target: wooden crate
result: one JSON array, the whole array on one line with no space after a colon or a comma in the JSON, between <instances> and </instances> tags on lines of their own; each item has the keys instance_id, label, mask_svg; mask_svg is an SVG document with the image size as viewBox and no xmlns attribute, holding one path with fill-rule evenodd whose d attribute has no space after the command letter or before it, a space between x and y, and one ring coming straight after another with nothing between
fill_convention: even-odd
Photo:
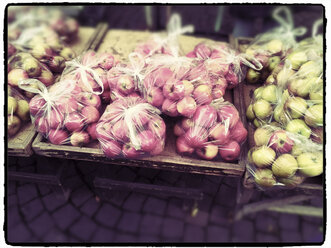
<instances>
[{"instance_id":1,"label":"wooden crate","mask_svg":"<svg viewBox=\"0 0 331 248\"><path fill-rule=\"evenodd\" d=\"M305 192L318 191L323 191L322 180L322 176L312 178L307 178L304 183L298 186L297 190L301 190ZM255 89L261 86L261 84L249 84L245 83L241 84L239 88L240 94L243 98L244 106L244 112L250 103ZM240 37L234 40L234 46L241 52L245 52L247 45L254 39L245 37ZM254 146L254 133L255 129L253 124L250 123L246 125L248 132L248 149ZM254 188L255 183L252 177L251 178L249 174L246 170L244 177L244 181L243 183L246 188Z\"/></svg>"},{"instance_id":2,"label":"wooden crate","mask_svg":"<svg viewBox=\"0 0 331 248\"><path fill-rule=\"evenodd\" d=\"M105 157L97 142L92 143L87 147L73 147L69 145L54 145L44 140L42 136L38 134L32 145L33 149L37 154L45 156L98 162L150 168L172 170L182 172L194 173L210 175L219 175L242 176L245 170L245 166L243 160L247 151L246 146L244 143L239 160L235 163L230 163L222 161L208 161L180 155L176 153L175 138L173 134L172 128L175 122L174 119L167 118L167 134L165 148L163 152L157 156L143 158L135 160L119 159L109 159ZM135 48L137 44L148 39L151 34L147 32L118 30L109 30L99 48L97 52L103 52L108 51L116 55L118 59L126 58L129 53ZM236 106L240 113L242 120L245 121L245 114L238 86L235 90L227 91L225 99L230 101ZM181 36L180 41L181 45L185 53L193 49L196 44L207 39L185 36Z\"/></svg>"},{"instance_id":3,"label":"wooden crate","mask_svg":"<svg viewBox=\"0 0 331 248\"><path fill-rule=\"evenodd\" d=\"M34 138L37 134L32 123L31 122L25 123L18 133L14 136L8 138L8 156L16 156L27 157L33 154L33 150L31 146ZM77 55L93 46L94 46L96 38L101 32L105 28L103 24L99 24L96 28L88 27L80 27L79 32L77 38L72 43L68 44L75 52Z\"/></svg>"}]
</instances>

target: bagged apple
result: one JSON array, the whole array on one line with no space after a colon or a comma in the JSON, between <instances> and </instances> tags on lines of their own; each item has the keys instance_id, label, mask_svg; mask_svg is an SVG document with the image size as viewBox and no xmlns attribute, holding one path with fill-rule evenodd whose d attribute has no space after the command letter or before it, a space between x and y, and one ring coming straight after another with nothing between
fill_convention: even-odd
<instances>
[{"instance_id":1,"label":"bagged apple","mask_svg":"<svg viewBox=\"0 0 331 248\"><path fill-rule=\"evenodd\" d=\"M321 175L323 172L323 145L313 142L305 136L298 134L289 132L279 127L269 125L265 125L255 130L254 137L255 147L250 149L247 156L247 169L259 188L264 189L278 186L292 188L297 186L303 182L308 177L313 177Z\"/></svg>"},{"instance_id":2,"label":"bagged apple","mask_svg":"<svg viewBox=\"0 0 331 248\"><path fill-rule=\"evenodd\" d=\"M24 122L28 122L30 120L29 107L28 99L21 94L20 92L8 85L8 94L7 103L8 111L7 109L8 123L7 130L9 136L13 136L18 133L18 132L24 123Z\"/></svg>"},{"instance_id":3,"label":"bagged apple","mask_svg":"<svg viewBox=\"0 0 331 248\"><path fill-rule=\"evenodd\" d=\"M276 8L273 12L272 16L279 24L279 26L265 33L256 36L252 42L246 50L246 54L253 56L260 61L264 68L259 72L258 72L251 68L247 70L246 79L247 83L254 83L263 82L266 80L270 73L291 50L291 49L297 45L296 37L303 36L306 32L306 28L302 27L296 28L294 26L292 13L288 7L283 6ZM281 15L282 13L284 17Z\"/></svg>"},{"instance_id":4,"label":"bagged apple","mask_svg":"<svg viewBox=\"0 0 331 248\"><path fill-rule=\"evenodd\" d=\"M119 63L108 71L107 74L108 87L110 90L110 96L112 100L115 100L122 97L139 95L138 85L144 78L144 74L145 60L141 54L133 52L129 54L129 64Z\"/></svg>"},{"instance_id":5,"label":"bagged apple","mask_svg":"<svg viewBox=\"0 0 331 248\"><path fill-rule=\"evenodd\" d=\"M160 34L156 34L152 35L151 39L143 43L138 45L135 51L140 54L145 58L151 56L155 54L167 54L172 55L177 54L177 51L180 50L179 40L179 36L186 33L190 33L194 32L194 26L189 25L182 27L181 18L179 14L173 14L170 19L167 25L167 35Z\"/></svg>"},{"instance_id":6,"label":"bagged apple","mask_svg":"<svg viewBox=\"0 0 331 248\"><path fill-rule=\"evenodd\" d=\"M202 105L197 108L192 118L182 118L174 127L174 133L177 137L176 144L177 152L186 155L191 155L195 154L199 157L206 160L221 159L227 161L236 161L239 157L241 148L239 147L245 142L247 135L247 131L240 119L239 114L235 106L228 102L222 102L221 100L217 100L208 105Z\"/></svg>"},{"instance_id":7,"label":"bagged apple","mask_svg":"<svg viewBox=\"0 0 331 248\"><path fill-rule=\"evenodd\" d=\"M95 126L101 115L101 100L99 96L101 92L89 91L86 87L82 80L76 80L68 79L62 80L48 88L38 80L34 79L28 79L19 82L20 88L36 94L29 103L31 119L37 131L52 143L58 145L69 144L73 146L83 146L88 144L91 140L96 139L95 130ZM37 88L33 87L37 84ZM103 87L102 82L100 86Z\"/></svg>"},{"instance_id":8,"label":"bagged apple","mask_svg":"<svg viewBox=\"0 0 331 248\"><path fill-rule=\"evenodd\" d=\"M97 124L96 129L96 135L101 145L101 147L105 155L110 158L120 158L120 157L132 159L138 158L142 156L151 156L156 155L162 152L164 147L165 141L166 125L160 116L160 111L148 103L143 99L137 96L120 97L109 105L107 107L104 113Z\"/></svg>"}]
</instances>

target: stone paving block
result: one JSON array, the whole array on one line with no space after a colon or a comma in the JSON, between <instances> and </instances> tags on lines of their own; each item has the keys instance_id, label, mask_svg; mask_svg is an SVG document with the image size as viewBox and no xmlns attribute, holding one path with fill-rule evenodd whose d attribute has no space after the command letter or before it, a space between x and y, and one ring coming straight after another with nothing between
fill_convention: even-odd
<instances>
[{"instance_id":1,"label":"stone paving block","mask_svg":"<svg viewBox=\"0 0 331 248\"><path fill-rule=\"evenodd\" d=\"M60 207L66 204L68 202L62 196L62 198L57 195L57 193L52 193L43 197L42 200L46 207L49 212L51 212Z\"/></svg>"},{"instance_id":2,"label":"stone paving block","mask_svg":"<svg viewBox=\"0 0 331 248\"><path fill-rule=\"evenodd\" d=\"M69 204L67 204L59 209L58 209L52 214L53 218L60 230L64 230L68 228L74 221L81 217L81 215L78 210L75 207L68 203Z\"/></svg>"},{"instance_id":3,"label":"stone paving block","mask_svg":"<svg viewBox=\"0 0 331 248\"><path fill-rule=\"evenodd\" d=\"M166 208L166 204L167 204L165 200L156 198L156 197L151 196L144 202L143 211L146 213L150 213L154 214L163 215L163 212L164 214Z\"/></svg>"},{"instance_id":4,"label":"stone paving block","mask_svg":"<svg viewBox=\"0 0 331 248\"><path fill-rule=\"evenodd\" d=\"M301 223L302 237L304 242L322 242L323 238L322 232L318 229L320 229L320 225L307 222L304 221L302 222Z\"/></svg>"},{"instance_id":5,"label":"stone paving block","mask_svg":"<svg viewBox=\"0 0 331 248\"><path fill-rule=\"evenodd\" d=\"M184 222L176 219L170 218L165 218L164 221L162 229L162 236L172 238L179 238L183 236L184 228Z\"/></svg>"},{"instance_id":6,"label":"stone paving block","mask_svg":"<svg viewBox=\"0 0 331 248\"><path fill-rule=\"evenodd\" d=\"M89 188L85 186L84 186L82 187L81 187L72 192L70 198L75 207L79 207L87 201L88 199L93 198L94 195L93 194Z\"/></svg>"},{"instance_id":7,"label":"stone paving block","mask_svg":"<svg viewBox=\"0 0 331 248\"><path fill-rule=\"evenodd\" d=\"M57 243L68 242L68 238L66 234L62 231L60 231L56 228L51 228L46 235L42 238L44 242Z\"/></svg>"},{"instance_id":8,"label":"stone paving block","mask_svg":"<svg viewBox=\"0 0 331 248\"><path fill-rule=\"evenodd\" d=\"M123 215L122 215L118 225L117 224L117 229L127 232L130 232L135 233L138 231L139 225L141 219L141 215L136 213L124 212Z\"/></svg>"},{"instance_id":9,"label":"stone paving block","mask_svg":"<svg viewBox=\"0 0 331 248\"><path fill-rule=\"evenodd\" d=\"M96 220L102 224L108 227L114 227L115 225L118 221L120 217L121 213L121 211L110 204L108 203L104 203L98 211L95 217Z\"/></svg>"},{"instance_id":10,"label":"stone paving block","mask_svg":"<svg viewBox=\"0 0 331 248\"><path fill-rule=\"evenodd\" d=\"M137 237L133 235L127 234L125 234L117 233L114 238L114 242L126 243L126 242L130 243L137 242Z\"/></svg>"},{"instance_id":11,"label":"stone paving block","mask_svg":"<svg viewBox=\"0 0 331 248\"><path fill-rule=\"evenodd\" d=\"M302 239L301 234L299 230L294 231L292 230L281 230L280 233L280 237L282 242L302 242Z\"/></svg>"},{"instance_id":12,"label":"stone paving block","mask_svg":"<svg viewBox=\"0 0 331 248\"><path fill-rule=\"evenodd\" d=\"M231 188L235 188L235 190L238 186L238 184L241 179L238 177L228 177L226 176L223 178L222 185L224 184L231 187Z\"/></svg>"},{"instance_id":13,"label":"stone paving block","mask_svg":"<svg viewBox=\"0 0 331 248\"><path fill-rule=\"evenodd\" d=\"M302 219L306 222L312 223L314 224L323 225L323 218L316 217L310 216L301 216Z\"/></svg>"},{"instance_id":14,"label":"stone paving block","mask_svg":"<svg viewBox=\"0 0 331 248\"><path fill-rule=\"evenodd\" d=\"M8 230L18 224L21 220L20 218L19 209L17 205L13 205L15 206L9 207L7 209L7 226Z\"/></svg>"},{"instance_id":15,"label":"stone paving block","mask_svg":"<svg viewBox=\"0 0 331 248\"><path fill-rule=\"evenodd\" d=\"M103 243L109 242L107 243L114 242L114 238L115 234L113 230L104 228L99 226L98 225L97 229L94 234L91 240L91 242L100 243L105 242Z\"/></svg>"},{"instance_id":16,"label":"stone paving block","mask_svg":"<svg viewBox=\"0 0 331 248\"><path fill-rule=\"evenodd\" d=\"M8 242L13 243L24 242L28 242L32 236L31 232L28 229L23 223L20 223L14 227L7 230L7 234Z\"/></svg>"},{"instance_id":17,"label":"stone paving block","mask_svg":"<svg viewBox=\"0 0 331 248\"><path fill-rule=\"evenodd\" d=\"M17 190L17 195L19 204L23 204L29 201L30 201L38 196L38 194L36 188L34 184L26 184L26 185L18 187Z\"/></svg>"},{"instance_id":18,"label":"stone paving block","mask_svg":"<svg viewBox=\"0 0 331 248\"><path fill-rule=\"evenodd\" d=\"M272 235L264 233L258 232L256 235L256 242L272 243L273 242L281 242L281 241L276 235Z\"/></svg>"},{"instance_id":19,"label":"stone paving block","mask_svg":"<svg viewBox=\"0 0 331 248\"><path fill-rule=\"evenodd\" d=\"M106 199L103 199L110 202L113 204L118 207L122 207L123 204L129 195L131 193L127 191L109 191L104 193L106 193L106 194L102 196Z\"/></svg>"},{"instance_id":20,"label":"stone paving block","mask_svg":"<svg viewBox=\"0 0 331 248\"><path fill-rule=\"evenodd\" d=\"M26 221L30 221L38 215L43 211L45 210L43 205L42 204L41 200L38 198L36 198L36 199L29 202L22 206L21 207L21 212L22 212L24 217Z\"/></svg>"},{"instance_id":21,"label":"stone paving block","mask_svg":"<svg viewBox=\"0 0 331 248\"><path fill-rule=\"evenodd\" d=\"M42 238L50 229L54 227L54 222L50 215L46 212L45 212L39 216L32 221L30 222L28 222L28 224L30 228L33 232L33 234L40 238Z\"/></svg>"},{"instance_id":22,"label":"stone paving block","mask_svg":"<svg viewBox=\"0 0 331 248\"><path fill-rule=\"evenodd\" d=\"M254 242L255 240L255 236L254 238L255 231L253 223L249 221L245 220L242 220L234 222L232 229L233 237L232 236L232 241L239 242Z\"/></svg>"},{"instance_id":23,"label":"stone paving block","mask_svg":"<svg viewBox=\"0 0 331 248\"><path fill-rule=\"evenodd\" d=\"M49 186L40 184L39 183L38 188L40 195L44 196L44 195L52 193L51 190L51 188Z\"/></svg>"},{"instance_id":24,"label":"stone paving block","mask_svg":"<svg viewBox=\"0 0 331 248\"><path fill-rule=\"evenodd\" d=\"M155 243L160 241L159 237L158 237L154 235L151 235L143 234L138 237L138 241L136 242L147 243Z\"/></svg>"},{"instance_id":25,"label":"stone paving block","mask_svg":"<svg viewBox=\"0 0 331 248\"><path fill-rule=\"evenodd\" d=\"M196 225L203 227L208 225L209 213L209 212L199 209L196 215L192 216L192 213L190 212L186 214L185 222Z\"/></svg>"},{"instance_id":26,"label":"stone paving block","mask_svg":"<svg viewBox=\"0 0 331 248\"><path fill-rule=\"evenodd\" d=\"M228 228L221 227L213 225L209 225L207 229L207 242L229 242L230 240L230 233Z\"/></svg>"},{"instance_id":27,"label":"stone paving block","mask_svg":"<svg viewBox=\"0 0 331 248\"><path fill-rule=\"evenodd\" d=\"M201 182L201 186L204 193L208 195L213 196L215 195L219 188L219 184L217 184L206 179L205 179Z\"/></svg>"},{"instance_id":28,"label":"stone paving block","mask_svg":"<svg viewBox=\"0 0 331 248\"><path fill-rule=\"evenodd\" d=\"M90 217L96 212L100 205L101 204L97 202L95 197L92 197L83 204L80 209L84 214Z\"/></svg>"},{"instance_id":29,"label":"stone paving block","mask_svg":"<svg viewBox=\"0 0 331 248\"><path fill-rule=\"evenodd\" d=\"M82 241L84 242L88 242L91 238L93 233L97 227L97 226L94 221L89 218L90 217L82 216L81 218L72 225L70 226L69 231L77 237Z\"/></svg>"},{"instance_id":30,"label":"stone paving block","mask_svg":"<svg viewBox=\"0 0 331 248\"><path fill-rule=\"evenodd\" d=\"M226 226L230 224L230 218L231 220L230 212L229 208L223 207L219 205L215 204L214 204L211 209L211 211L209 217L209 221L212 223L217 224L222 226Z\"/></svg>"},{"instance_id":31,"label":"stone paving block","mask_svg":"<svg viewBox=\"0 0 331 248\"><path fill-rule=\"evenodd\" d=\"M16 194L12 194L12 195L7 196L7 205L8 203L7 207L10 207L14 205L17 205L18 201L17 199L17 195Z\"/></svg>"},{"instance_id":32,"label":"stone paving block","mask_svg":"<svg viewBox=\"0 0 331 248\"><path fill-rule=\"evenodd\" d=\"M269 215L268 212L258 212L255 218L255 223L256 229L260 231L269 233L273 233L278 231L278 222L277 224L278 219L276 219Z\"/></svg>"},{"instance_id":33,"label":"stone paving block","mask_svg":"<svg viewBox=\"0 0 331 248\"><path fill-rule=\"evenodd\" d=\"M128 196L123 204L123 209L135 212L139 212L142 208L145 200L146 200L146 195L139 193L133 192Z\"/></svg>"},{"instance_id":34,"label":"stone paving block","mask_svg":"<svg viewBox=\"0 0 331 248\"><path fill-rule=\"evenodd\" d=\"M169 200L167 206L166 215L169 216L179 218L185 218L187 212L184 210L183 205L183 199L173 198Z\"/></svg>"},{"instance_id":35,"label":"stone paving block","mask_svg":"<svg viewBox=\"0 0 331 248\"><path fill-rule=\"evenodd\" d=\"M139 232L142 234L156 235L160 233L162 224L164 219L162 217L155 215L149 214L145 214L142 218L141 223L140 221Z\"/></svg>"},{"instance_id":36,"label":"stone paving block","mask_svg":"<svg viewBox=\"0 0 331 248\"><path fill-rule=\"evenodd\" d=\"M280 227L281 229L290 230L298 230L299 228L299 217L298 215L290 214L282 214L284 213L280 214L279 219L278 217Z\"/></svg>"},{"instance_id":37,"label":"stone paving block","mask_svg":"<svg viewBox=\"0 0 331 248\"><path fill-rule=\"evenodd\" d=\"M221 206L230 207L235 207L236 203L236 196L237 190L229 187L230 186L224 185L222 184L216 196L215 197L215 201L221 205Z\"/></svg>"},{"instance_id":38,"label":"stone paving block","mask_svg":"<svg viewBox=\"0 0 331 248\"><path fill-rule=\"evenodd\" d=\"M7 191L6 192L8 196L11 195L16 194L16 187L17 189L16 184L16 182L14 181L7 181L7 189L6 187Z\"/></svg>"},{"instance_id":39,"label":"stone paving block","mask_svg":"<svg viewBox=\"0 0 331 248\"><path fill-rule=\"evenodd\" d=\"M198 226L190 225L186 225L184 229L184 237L183 241L186 242L204 242L204 229Z\"/></svg>"},{"instance_id":40,"label":"stone paving block","mask_svg":"<svg viewBox=\"0 0 331 248\"><path fill-rule=\"evenodd\" d=\"M197 201L198 206L199 210L200 210L204 211L209 212L211 207L213 204L213 199L212 197L208 195L204 195L203 199L199 201Z\"/></svg>"}]
</instances>

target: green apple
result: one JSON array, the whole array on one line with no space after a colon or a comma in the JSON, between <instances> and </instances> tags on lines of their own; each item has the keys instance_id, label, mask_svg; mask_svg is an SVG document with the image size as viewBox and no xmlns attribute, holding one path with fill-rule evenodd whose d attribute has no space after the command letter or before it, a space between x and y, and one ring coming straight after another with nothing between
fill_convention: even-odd
<instances>
[{"instance_id":1,"label":"green apple","mask_svg":"<svg viewBox=\"0 0 331 248\"><path fill-rule=\"evenodd\" d=\"M306 124L307 124L312 127L316 127L323 126L323 105L321 104L317 104L312 106L306 111L304 119L305 119Z\"/></svg>"},{"instance_id":2,"label":"green apple","mask_svg":"<svg viewBox=\"0 0 331 248\"><path fill-rule=\"evenodd\" d=\"M254 163L257 167L262 168L270 166L273 163L276 156L276 155L275 151L271 148L265 145L262 146L257 148L252 152L252 159Z\"/></svg>"},{"instance_id":3,"label":"green apple","mask_svg":"<svg viewBox=\"0 0 331 248\"><path fill-rule=\"evenodd\" d=\"M10 114L15 113L15 112L17 109L17 101L14 97L10 96L8 96L8 114Z\"/></svg>"},{"instance_id":4,"label":"green apple","mask_svg":"<svg viewBox=\"0 0 331 248\"><path fill-rule=\"evenodd\" d=\"M273 56L269 58L268 62L269 66L268 64L268 69L269 71L273 71L275 67L279 64L281 60L279 56Z\"/></svg>"},{"instance_id":5,"label":"green apple","mask_svg":"<svg viewBox=\"0 0 331 248\"><path fill-rule=\"evenodd\" d=\"M247 160L249 164L253 164L254 163L252 157L252 153L254 149L255 148L251 148L248 152L247 156Z\"/></svg>"},{"instance_id":6,"label":"green apple","mask_svg":"<svg viewBox=\"0 0 331 248\"><path fill-rule=\"evenodd\" d=\"M260 119L264 119L268 117L272 114L272 108L271 104L267 101L263 99L258 99L253 105L253 110L256 117Z\"/></svg>"},{"instance_id":7,"label":"green apple","mask_svg":"<svg viewBox=\"0 0 331 248\"><path fill-rule=\"evenodd\" d=\"M262 99L263 99L271 103L276 103L278 98L277 95L277 89L276 85L268 85L266 86L265 86L262 92Z\"/></svg>"},{"instance_id":8,"label":"green apple","mask_svg":"<svg viewBox=\"0 0 331 248\"><path fill-rule=\"evenodd\" d=\"M298 164L297 161L294 156L293 156L289 154L282 154L276 159L272 165L272 171L275 176L280 177L286 177L286 178L290 177L294 175L298 168Z\"/></svg>"},{"instance_id":9,"label":"green apple","mask_svg":"<svg viewBox=\"0 0 331 248\"><path fill-rule=\"evenodd\" d=\"M260 87L259 87L255 89L253 95L255 100L256 99L257 100L262 98L262 94L264 87L262 86Z\"/></svg>"},{"instance_id":10,"label":"green apple","mask_svg":"<svg viewBox=\"0 0 331 248\"><path fill-rule=\"evenodd\" d=\"M295 157L299 156L302 152L303 153L302 147L300 145L296 144L294 144L292 148L291 155L293 155Z\"/></svg>"},{"instance_id":11,"label":"green apple","mask_svg":"<svg viewBox=\"0 0 331 248\"><path fill-rule=\"evenodd\" d=\"M284 110L283 105L277 105L274 110L274 112L273 117L276 122L280 123L285 125L288 121L289 119Z\"/></svg>"},{"instance_id":12,"label":"green apple","mask_svg":"<svg viewBox=\"0 0 331 248\"><path fill-rule=\"evenodd\" d=\"M324 98L324 92L323 85L323 81L320 81L322 82L318 82L316 85L315 84L312 88L309 94L309 99L315 102L322 102Z\"/></svg>"},{"instance_id":13,"label":"green apple","mask_svg":"<svg viewBox=\"0 0 331 248\"><path fill-rule=\"evenodd\" d=\"M300 134L298 135L303 135L304 137L309 138L311 134L311 130L302 119L294 119L290 121L289 121L286 126L286 131L293 133Z\"/></svg>"},{"instance_id":14,"label":"green apple","mask_svg":"<svg viewBox=\"0 0 331 248\"><path fill-rule=\"evenodd\" d=\"M267 123L264 122L266 121L261 120L257 118L256 117L253 121L254 126L257 128L261 127L262 126Z\"/></svg>"},{"instance_id":15,"label":"green apple","mask_svg":"<svg viewBox=\"0 0 331 248\"><path fill-rule=\"evenodd\" d=\"M315 61L309 61L305 63L299 68L298 74L304 76L308 76L312 77L314 76L319 77L323 70L323 69L322 65Z\"/></svg>"},{"instance_id":16,"label":"green apple","mask_svg":"<svg viewBox=\"0 0 331 248\"><path fill-rule=\"evenodd\" d=\"M269 75L265 82L266 85L276 84L276 80L272 74L270 75Z\"/></svg>"},{"instance_id":17,"label":"green apple","mask_svg":"<svg viewBox=\"0 0 331 248\"><path fill-rule=\"evenodd\" d=\"M8 131L8 135L11 136L15 135L17 133L21 126L21 121L17 116L13 115L8 115L8 125L7 129Z\"/></svg>"},{"instance_id":18,"label":"green apple","mask_svg":"<svg viewBox=\"0 0 331 248\"><path fill-rule=\"evenodd\" d=\"M304 64L308 59L306 54L305 51L295 51L293 52L287 56L287 60L289 60L293 69L298 70L302 64Z\"/></svg>"},{"instance_id":19,"label":"green apple","mask_svg":"<svg viewBox=\"0 0 331 248\"><path fill-rule=\"evenodd\" d=\"M285 108L286 110L293 119L297 119L302 117L306 111L308 106L306 100L300 97L290 97L287 101L285 105Z\"/></svg>"},{"instance_id":20,"label":"green apple","mask_svg":"<svg viewBox=\"0 0 331 248\"><path fill-rule=\"evenodd\" d=\"M39 63L38 60L32 57L29 57L23 60L23 69L28 73L29 77L36 77L40 76L41 72L41 68Z\"/></svg>"},{"instance_id":21,"label":"green apple","mask_svg":"<svg viewBox=\"0 0 331 248\"><path fill-rule=\"evenodd\" d=\"M288 178L279 178L278 180L279 182L284 184L286 187L290 188L294 188L303 183L306 177L303 176L298 174L299 173L297 173L292 176Z\"/></svg>"},{"instance_id":22,"label":"green apple","mask_svg":"<svg viewBox=\"0 0 331 248\"><path fill-rule=\"evenodd\" d=\"M303 97L307 97L312 90L317 84L322 83L323 83L322 79L317 77L309 77L303 81L303 84L298 87L297 91L297 95Z\"/></svg>"},{"instance_id":23,"label":"green apple","mask_svg":"<svg viewBox=\"0 0 331 248\"><path fill-rule=\"evenodd\" d=\"M271 170L269 169L259 169L255 171L254 175L254 179L257 184L262 187L272 187L276 184L276 180Z\"/></svg>"},{"instance_id":24,"label":"green apple","mask_svg":"<svg viewBox=\"0 0 331 248\"><path fill-rule=\"evenodd\" d=\"M293 70L285 69L285 68L279 72L276 77L276 81L278 86L281 87L285 87L285 86L287 83L289 79L295 72Z\"/></svg>"},{"instance_id":25,"label":"green apple","mask_svg":"<svg viewBox=\"0 0 331 248\"><path fill-rule=\"evenodd\" d=\"M26 100L22 99L17 101L17 106L18 104L16 113L21 120L25 121L29 120L30 116L29 109L29 104Z\"/></svg>"},{"instance_id":26,"label":"green apple","mask_svg":"<svg viewBox=\"0 0 331 248\"><path fill-rule=\"evenodd\" d=\"M283 44L281 40L276 39L274 40L269 41L266 45L266 49L271 53L273 54L277 54L282 52Z\"/></svg>"},{"instance_id":27,"label":"green apple","mask_svg":"<svg viewBox=\"0 0 331 248\"><path fill-rule=\"evenodd\" d=\"M313 152L315 153L309 152L308 152L300 154L297 158L298 166L299 166L299 170L301 174L306 176L311 177L317 176L323 173L323 153L321 152Z\"/></svg>"},{"instance_id":28,"label":"green apple","mask_svg":"<svg viewBox=\"0 0 331 248\"><path fill-rule=\"evenodd\" d=\"M253 136L254 136L255 147L256 146L258 146L267 145L272 134L272 132L271 130L267 128L260 127L256 129Z\"/></svg>"},{"instance_id":29,"label":"green apple","mask_svg":"<svg viewBox=\"0 0 331 248\"><path fill-rule=\"evenodd\" d=\"M253 110L253 105L251 104L247 107L246 114L247 119L252 121L255 117Z\"/></svg>"},{"instance_id":30,"label":"green apple","mask_svg":"<svg viewBox=\"0 0 331 248\"><path fill-rule=\"evenodd\" d=\"M260 78L261 73L252 69L253 68L249 68L247 71L246 76L246 81L249 83L253 84L258 82Z\"/></svg>"}]
</instances>

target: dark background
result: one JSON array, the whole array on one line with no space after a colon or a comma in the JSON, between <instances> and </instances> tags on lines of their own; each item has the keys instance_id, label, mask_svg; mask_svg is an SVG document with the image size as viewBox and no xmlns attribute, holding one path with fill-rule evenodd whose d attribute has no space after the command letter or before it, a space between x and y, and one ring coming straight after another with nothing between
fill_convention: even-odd
<instances>
[{"instance_id":1,"label":"dark background","mask_svg":"<svg viewBox=\"0 0 331 248\"><path fill-rule=\"evenodd\" d=\"M237 37L240 36L254 36L269 29L278 25L271 17L271 13L277 5L245 5L241 4L233 5L157 5L148 6L127 4L129 5L101 5L85 6L78 12L77 17L81 25L94 26L101 21L108 22L110 28L116 29L153 30L164 30L168 19L171 13L179 13L182 17L183 25L192 24L195 26L195 35L199 35L214 38L225 35L232 34ZM305 26L308 30L306 34L303 38L310 36L313 23L318 19L324 16L324 9L322 5L312 5L306 4L304 5L288 5L293 13L294 23L296 27L301 26ZM150 17L151 21L149 25L146 20L146 12L150 11Z\"/></svg>"}]
</instances>

